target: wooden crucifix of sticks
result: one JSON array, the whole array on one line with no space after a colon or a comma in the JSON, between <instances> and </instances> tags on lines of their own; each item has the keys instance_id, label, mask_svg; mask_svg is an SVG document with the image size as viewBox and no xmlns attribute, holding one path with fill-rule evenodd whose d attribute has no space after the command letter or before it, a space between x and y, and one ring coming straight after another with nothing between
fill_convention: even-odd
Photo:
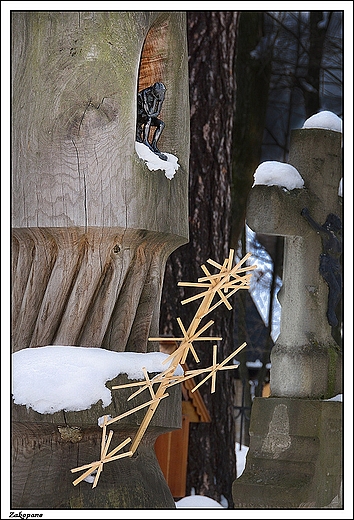
<instances>
[{"instance_id":1,"label":"wooden crucifix of sticks","mask_svg":"<svg viewBox=\"0 0 354 520\"><path fill-rule=\"evenodd\" d=\"M208 373L192 390L193 392L211 378L211 393L215 393L216 381L216 375L219 370L226 370L238 368L239 364L225 365L233 358L247 345L244 343L234 351L222 363L217 363L217 345L213 344L213 362L210 367L194 370L187 370L182 377L175 374L177 366L185 363L187 355L190 351L196 362L200 361L193 345L194 341L215 341L222 340L222 338L202 335L215 321L209 320L205 325L201 326L202 319L219 305L224 304L230 311L232 307L229 301L230 297L237 291L241 289L249 289L251 274L245 273L255 269L257 265L241 267L252 254L247 254L233 267L234 250L230 249L229 256L222 265L209 258L208 263L220 271L216 274L211 274L205 265L201 266L205 276L198 279L198 283L188 282L179 282L177 285L195 287L205 289L200 293L181 302L183 304L202 298L200 305L188 328L185 327L181 319L176 318L182 333L182 337L176 338L168 338L150 337L148 341L171 341L180 343L177 349L164 360L163 364L169 363L168 367L162 372L150 379L145 367L142 368L145 380L112 387L112 390L130 387L140 387L131 394L128 401L145 390L149 391L151 399L144 403L114 418L104 416L103 421L100 425L102 429L102 436L100 460L72 469L73 473L82 470L87 470L72 483L76 485L91 474L96 473L92 488L97 485L104 464L123 457L132 456L136 450L161 400L168 397L167 388L203 373ZM129 451L116 455L121 450L131 441L130 436L113 450L108 453L109 446L114 432L110 431L107 438L107 426L145 407L149 407L133 440ZM217 301L213 304L214 297L218 297Z\"/></svg>"}]
</instances>

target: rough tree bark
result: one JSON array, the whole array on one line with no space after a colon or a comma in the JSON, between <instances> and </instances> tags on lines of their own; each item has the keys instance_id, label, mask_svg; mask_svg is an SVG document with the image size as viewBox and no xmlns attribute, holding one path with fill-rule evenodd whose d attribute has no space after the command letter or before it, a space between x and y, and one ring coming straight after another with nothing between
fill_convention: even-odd
<instances>
[{"instance_id":1,"label":"rough tree bark","mask_svg":"<svg viewBox=\"0 0 354 520\"><path fill-rule=\"evenodd\" d=\"M232 149L232 226L230 243L232 247L237 248L244 226L248 196L253 183L253 175L260 162L262 141L264 129L271 72L271 51L265 47L261 50L256 49L263 35L264 13L252 11L253 12L241 12L238 29L237 53L235 67L237 87L237 93L234 114Z\"/></svg>"},{"instance_id":2,"label":"rough tree bark","mask_svg":"<svg viewBox=\"0 0 354 520\"><path fill-rule=\"evenodd\" d=\"M307 83L312 88L304 88L303 93L305 104L305 109L307 118L317 113L321 107L320 96L320 86L322 69L323 51L327 31L328 21L326 26L320 23L323 19L323 11L310 11L309 30L308 64L305 79ZM329 13L329 21L331 17L331 13Z\"/></svg>"},{"instance_id":3,"label":"rough tree bark","mask_svg":"<svg viewBox=\"0 0 354 520\"><path fill-rule=\"evenodd\" d=\"M173 253L167 263L161 307L160 331L165 334L181 335L176 320L177 316L188 326L198 307L192 303L182 306L180 301L196 292L177 287L178 281L196 281L203 273L199 266L210 258L222 263L228 254L231 218L231 137L235 98L234 59L238 12L195 12L189 11L187 15L188 26L191 124L190 189L189 205L190 223L190 242ZM233 371L226 371L219 378L214 395L210 393L210 385L206 384L199 388L212 418L212 423L192 423L190 429L189 462L187 476L187 494L195 487L195 492L219 500L224 495L232 508L231 486L236 474L235 453L235 426L233 416ZM224 359L234 348L232 337L233 323L232 312L220 305L210 316L215 322L210 331L211 335L223 336L218 352L219 359ZM190 367L208 367L212 362L212 345L194 344L201 362L196 365L187 360Z\"/></svg>"}]
</instances>

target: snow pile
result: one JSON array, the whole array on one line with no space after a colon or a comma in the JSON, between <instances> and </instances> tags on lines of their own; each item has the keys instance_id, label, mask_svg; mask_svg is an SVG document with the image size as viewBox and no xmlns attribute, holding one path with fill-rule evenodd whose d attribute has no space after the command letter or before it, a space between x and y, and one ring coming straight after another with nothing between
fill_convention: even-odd
<instances>
[{"instance_id":1,"label":"snow pile","mask_svg":"<svg viewBox=\"0 0 354 520\"><path fill-rule=\"evenodd\" d=\"M337 115L332 112L328 111L322 111L312 116L306 120L302 128L306 129L311 128L317 128L331 130L339 132L342 132L342 121Z\"/></svg>"},{"instance_id":2,"label":"snow pile","mask_svg":"<svg viewBox=\"0 0 354 520\"><path fill-rule=\"evenodd\" d=\"M78 411L88 409L101 399L103 408L107 406L112 402L111 391L105 386L106 382L113 379L120 374L127 374L129 379L144 380L143 366L150 373L160 373L170 366L161 364L169 355L159 352L145 353L123 352L114 352L99 348L68 346L47 346L35 348L27 348L12 354L13 378L13 397L15 404L25 405L42 414L52 414L61 410L68 411ZM182 367L178 366L175 375L183 375Z\"/></svg>"},{"instance_id":3,"label":"snow pile","mask_svg":"<svg viewBox=\"0 0 354 520\"><path fill-rule=\"evenodd\" d=\"M249 450L249 447L242 445L240 447L240 444L236 442L235 445L236 458L236 462L237 478L239 478L242 474L245 468L247 454Z\"/></svg>"},{"instance_id":4,"label":"snow pile","mask_svg":"<svg viewBox=\"0 0 354 520\"><path fill-rule=\"evenodd\" d=\"M194 488L192 488L192 494L174 502L176 503L176 508L180 509L187 508L192 509L194 508L199 509L206 508L213 509L217 509L221 508L226 509L228 508L228 504L226 499L222 494L220 503L209 497L200 495L193 494ZM235 445L236 461L237 465L236 469L237 479L241 476L245 468L246 463L246 459L249 447L242 445L236 442Z\"/></svg>"},{"instance_id":5,"label":"snow pile","mask_svg":"<svg viewBox=\"0 0 354 520\"><path fill-rule=\"evenodd\" d=\"M252 187L256 185L269 185L267 186L277 185L290 190L297 188L303 188L304 184L304 181L296 168L289 164L276 161L265 161L259 165L254 174L254 183Z\"/></svg>"},{"instance_id":6,"label":"snow pile","mask_svg":"<svg viewBox=\"0 0 354 520\"><path fill-rule=\"evenodd\" d=\"M144 144L136 141L135 144L135 148L136 152L140 158L144 160L146 164L150 171L159 170L164 170L167 178L171 180L174 176L179 167L178 160L177 156L164 152L162 153L167 156L168 160L166 161L161 159Z\"/></svg>"},{"instance_id":7,"label":"snow pile","mask_svg":"<svg viewBox=\"0 0 354 520\"><path fill-rule=\"evenodd\" d=\"M187 508L191 509L196 508L206 508L210 509L217 508L223 508L223 506L218 502L208 497L199 495L190 495L192 496L187 496L183 498L176 502L176 508Z\"/></svg>"}]
</instances>

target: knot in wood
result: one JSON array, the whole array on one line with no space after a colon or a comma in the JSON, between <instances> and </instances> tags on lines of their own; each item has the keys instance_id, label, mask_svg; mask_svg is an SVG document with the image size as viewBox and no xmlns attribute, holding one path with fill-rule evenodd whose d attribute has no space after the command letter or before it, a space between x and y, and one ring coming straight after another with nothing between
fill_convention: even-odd
<instances>
[{"instance_id":1,"label":"knot in wood","mask_svg":"<svg viewBox=\"0 0 354 520\"><path fill-rule=\"evenodd\" d=\"M62 427L58 426L58 428L62 441L75 443L81 441L83 437L83 434L81 428L68 426Z\"/></svg>"}]
</instances>

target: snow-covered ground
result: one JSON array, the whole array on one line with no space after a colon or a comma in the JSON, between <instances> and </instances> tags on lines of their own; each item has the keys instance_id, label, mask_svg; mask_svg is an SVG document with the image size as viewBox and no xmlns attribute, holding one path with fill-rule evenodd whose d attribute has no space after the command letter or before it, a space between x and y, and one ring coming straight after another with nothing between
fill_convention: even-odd
<instances>
[{"instance_id":1,"label":"snow-covered ground","mask_svg":"<svg viewBox=\"0 0 354 520\"><path fill-rule=\"evenodd\" d=\"M187 496L177 501L176 502L176 508L195 508L199 509L202 508L212 509L216 508L217 509L222 508L227 509L228 505L226 499L221 503L218 502L206 496L204 496L193 494L194 495ZM236 466L237 478L239 478L243 472L245 467L247 453L249 448L246 446L241 446L240 450L240 444L236 442L235 447L237 468Z\"/></svg>"}]
</instances>

